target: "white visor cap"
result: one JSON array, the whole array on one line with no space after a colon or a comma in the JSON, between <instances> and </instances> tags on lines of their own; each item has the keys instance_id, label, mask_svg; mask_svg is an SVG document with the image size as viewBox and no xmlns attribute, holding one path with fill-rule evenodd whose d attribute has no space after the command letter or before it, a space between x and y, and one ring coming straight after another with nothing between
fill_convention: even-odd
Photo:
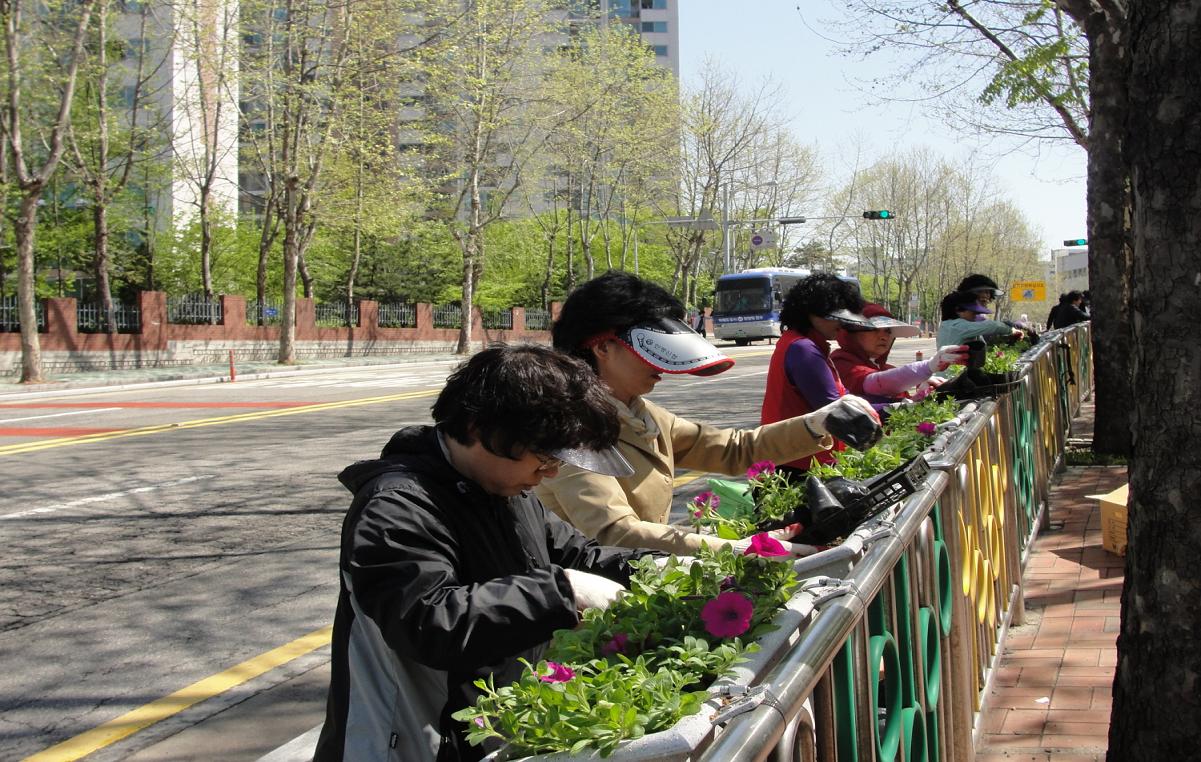
<instances>
[{"instance_id":1,"label":"white visor cap","mask_svg":"<svg viewBox=\"0 0 1201 762\"><path fill-rule=\"evenodd\" d=\"M917 327L895 318L883 316L875 316L869 319L869 321L875 330L886 329L890 330L893 336L899 338L906 338L918 335L920 331Z\"/></svg>"},{"instance_id":2,"label":"white visor cap","mask_svg":"<svg viewBox=\"0 0 1201 762\"><path fill-rule=\"evenodd\" d=\"M721 373L733 366L735 362L682 322L672 318L663 317L634 326L618 336L641 360L652 367L665 373L709 376Z\"/></svg>"}]
</instances>

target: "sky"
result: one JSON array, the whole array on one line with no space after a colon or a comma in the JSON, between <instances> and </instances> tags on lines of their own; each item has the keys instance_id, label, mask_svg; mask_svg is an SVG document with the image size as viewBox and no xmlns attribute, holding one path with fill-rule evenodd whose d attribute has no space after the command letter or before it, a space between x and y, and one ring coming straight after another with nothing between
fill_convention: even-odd
<instances>
[{"instance_id":1,"label":"sky","mask_svg":"<svg viewBox=\"0 0 1201 762\"><path fill-rule=\"evenodd\" d=\"M898 103L867 105L859 84L891 64L885 57L854 61L834 53L835 45L823 38L835 35L819 22L837 15L836 0L799 0L776 0L679 0L680 76L686 85L696 83L707 56L751 87L768 77L780 85L784 108L797 141L815 146L827 168L827 179L840 183L845 177L847 164L853 157L852 138L860 138L870 155L863 156L867 163L887 155L888 151L924 147L950 159L972 158L989 163L1004 196L1016 204L1044 243L1043 258L1066 239L1085 236L1085 152L1076 146L1016 151L1003 138L956 135L949 127L924 115L916 105Z\"/></svg>"}]
</instances>

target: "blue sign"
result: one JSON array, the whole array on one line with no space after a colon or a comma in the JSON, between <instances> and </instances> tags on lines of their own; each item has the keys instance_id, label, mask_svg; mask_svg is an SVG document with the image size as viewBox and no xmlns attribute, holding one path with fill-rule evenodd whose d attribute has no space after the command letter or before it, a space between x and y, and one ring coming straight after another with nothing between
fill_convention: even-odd
<instances>
[{"instance_id":1,"label":"blue sign","mask_svg":"<svg viewBox=\"0 0 1201 762\"><path fill-rule=\"evenodd\" d=\"M274 318L278 316L278 309L273 307L265 307L263 310L263 316L266 318Z\"/></svg>"}]
</instances>

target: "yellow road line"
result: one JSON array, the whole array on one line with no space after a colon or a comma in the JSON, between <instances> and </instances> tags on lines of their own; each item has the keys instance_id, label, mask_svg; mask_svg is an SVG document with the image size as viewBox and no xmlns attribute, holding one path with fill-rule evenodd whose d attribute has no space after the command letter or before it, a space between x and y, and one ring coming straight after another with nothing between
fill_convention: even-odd
<instances>
[{"instance_id":1,"label":"yellow road line","mask_svg":"<svg viewBox=\"0 0 1201 762\"><path fill-rule=\"evenodd\" d=\"M203 679L162 698L126 713L101 725L26 758L22 762L67 762L81 758L172 716L198 703L235 687L329 643L333 626L327 626L291 642L236 665L220 673Z\"/></svg>"},{"instance_id":2,"label":"yellow road line","mask_svg":"<svg viewBox=\"0 0 1201 762\"><path fill-rule=\"evenodd\" d=\"M308 413L431 396L440 391L435 389L350 400L276 409L135 428L125 430L43 440L16 444L0 447L0 456L38 451L46 449L182 430Z\"/></svg>"}]
</instances>

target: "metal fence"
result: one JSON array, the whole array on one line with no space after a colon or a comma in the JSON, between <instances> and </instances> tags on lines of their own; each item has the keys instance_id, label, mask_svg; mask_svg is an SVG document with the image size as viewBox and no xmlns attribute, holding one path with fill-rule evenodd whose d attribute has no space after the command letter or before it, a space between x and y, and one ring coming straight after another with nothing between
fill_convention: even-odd
<instances>
[{"instance_id":1,"label":"metal fence","mask_svg":"<svg viewBox=\"0 0 1201 762\"><path fill-rule=\"evenodd\" d=\"M388 328L416 328L416 310L414 305L410 304L400 303L396 304L378 304L378 326Z\"/></svg>"},{"instance_id":2,"label":"metal fence","mask_svg":"<svg viewBox=\"0 0 1201 762\"><path fill-rule=\"evenodd\" d=\"M511 309L486 309L481 311L481 320L483 328L488 329L494 329L511 330L513 326L513 314Z\"/></svg>"},{"instance_id":3,"label":"metal fence","mask_svg":"<svg viewBox=\"0 0 1201 762\"><path fill-rule=\"evenodd\" d=\"M191 324L200 325L205 324L216 325L221 323L223 319L222 305L220 299L215 298L210 300L202 294L193 294L176 297L167 297L168 318L169 322L179 324Z\"/></svg>"},{"instance_id":4,"label":"metal fence","mask_svg":"<svg viewBox=\"0 0 1201 762\"><path fill-rule=\"evenodd\" d=\"M462 328L462 310L460 305L454 304L447 305L437 305L433 307L433 324L435 328Z\"/></svg>"},{"instance_id":5,"label":"metal fence","mask_svg":"<svg viewBox=\"0 0 1201 762\"><path fill-rule=\"evenodd\" d=\"M256 325L271 326L280 325L282 321L282 306L276 302L260 302L256 300L246 303L246 322L250 325Z\"/></svg>"},{"instance_id":6,"label":"metal fence","mask_svg":"<svg viewBox=\"0 0 1201 762\"><path fill-rule=\"evenodd\" d=\"M104 305L99 303L76 303L76 315L77 331L81 333L93 333L106 332L106 318ZM118 333L135 333L140 331L140 311L138 306L114 301L114 321Z\"/></svg>"},{"instance_id":7,"label":"metal fence","mask_svg":"<svg viewBox=\"0 0 1201 762\"><path fill-rule=\"evenodd\" d=\"M0 331L7 332L16 332L20 330L20 324L18 302L18 297L14 295L9 297L0 297ZM35 314L39 331L45 331L46 325L45 310L42 301L35 299L34 304Z\"/></svg>"},{"instance_id":8,"label":"metal fence","mask_svg":"<svg viewBox=\"0 0 1201 762\"><path fill-rule=\"evenodd\" d=\"M525 328L528 330L549 330L551 326L551 315L548 310L533 308L528 308L525 312Z\"/></svg>"},{"instance_id":9,"label":"metal fence","mask_svg":"<svg viewBox=\"0 0 1201 762\"><path fill-rule=\"evenodd\" d=\"M348 306L346 302L329 302L315 304L315 321L317 326L326 327L359 326L359 305L355 303Z\"/></svg>"},{"instance_id":10,"label":"metal fence","mask_svg":"<svg viewBox=\"0 0 1201 762\"><path fill-rule=\"evenodd\" d=\"M1047 334L1044 341L1024 355L1018 381L1011 391L965 405L954 421L944 424L924 454L932 469L914 494L860 527L843 544L795 562L802 586L789 605L809 612L785 641L762 641L770 668L723 679L711 687L707 706L671 729L621 744L612 756L614 760L690 759L717 762L777 759L834 761L971 760L990 683L994 679L1009 627L1023 622L1023 573L1033 541L1049 520L1047 499L1051 477L1061 461L1072 417L1091 388L1088 323ZM555 756L559 759L595 758L589 754Z\"/></svg>"}]
</instances>

